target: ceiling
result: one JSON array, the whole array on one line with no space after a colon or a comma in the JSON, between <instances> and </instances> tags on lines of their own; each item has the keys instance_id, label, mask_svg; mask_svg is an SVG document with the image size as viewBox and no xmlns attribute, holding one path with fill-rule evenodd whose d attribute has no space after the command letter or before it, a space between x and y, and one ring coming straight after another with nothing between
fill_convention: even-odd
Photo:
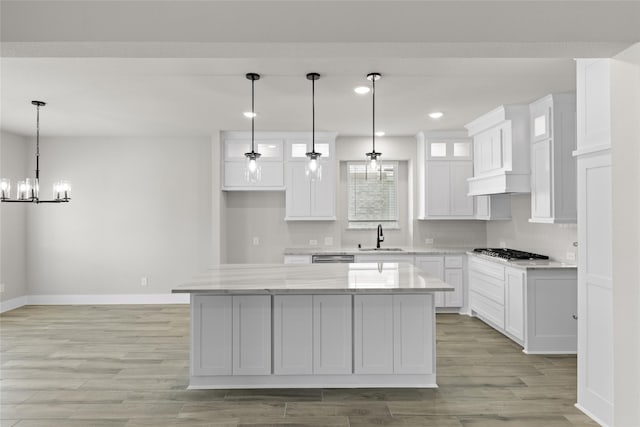
<instances>
[{"instance_id":1,"label":"ceiling","mask_svg":"<svg viewBox=\"0 0 640 427\"><path fill-rule=\"evenodd\" d=\"M304 78L307 72L318 72L323 76L316 84L316 129L360 136L371 132L371 97L354 94L353 87L366 84L365 74L375 71L384 74L376 86L377 128L391 135L411 135L420 130L457 129L484 112L504 103L527 103L550 92L575 90L574 57L609 57L640 40L640 2L592 1L446 1L349 1L341 2L319 1L168 1L2 1L0 5L2 61L0 67L1 99L0 128L27 136L34 133L34 112L29 100L38 99L49 102L41 117L42 135L208 135L221 130L247 130L251 124L241 113L250 110L250 83L243 74L256 71L264 77L256 83L256 130L309 130L311 125L311 83ZM441 120L429 120L426 113L437 110L446 113Z\"/></svg>"}]
</instances>

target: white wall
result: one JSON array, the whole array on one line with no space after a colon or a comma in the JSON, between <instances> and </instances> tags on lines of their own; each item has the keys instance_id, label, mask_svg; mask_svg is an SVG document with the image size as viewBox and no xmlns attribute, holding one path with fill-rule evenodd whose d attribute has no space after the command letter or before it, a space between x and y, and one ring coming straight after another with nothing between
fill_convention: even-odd
<instances>
[{"instance_id":1,"label":"white wall","mask_svg":"<svg viewBox=\"0 0 640 427\"><path fill-rule=\"evenodd\" d=\"M640 42L617 56L611 64L611 117L613 200L613 270L614 338L614 418L616 426L627 427L640 425L640 265L640 141Z\"/></svg>"},{"instance_id":2,"label":"white wall","mask_svg":"<svg viewBox=\"0 0 640 427\"><path fill-rule=\"evenodd\" d=\"M573 224L542 224L529 222L531 210L530 194L511 194L512 219L508 221L487 221L487 247L499 247L500 242L504 242L507 247L547 255L556 260L575 263L575 260L567 260L567 252L577 253L577 248L572 245L577 239L577 226Z\"/></svg>"},{"instance_id":3,"label":"white wall","mask_svg":"<svg viewBox=\"0 0 640 427\"><path fill-rule=\"evenodd\" d=\"M27 250L29 294L148 294L168 293L172 287L211 265L212 249L211 138L140 138L77 137L73 138L41 138L41 197L48 197L53 179L69 179L73 187L72 201L68 204L31 206L28 212ZM141 287L141 276L149 277L148 287Z\"/></svg>"},{"instance_id":4,"label":"white wall","mask_svg":"<svg viewBox=\"0 0 640 427\"><path fill-rule=\"evenodd\" d=\"M21 204L0 203L0 283L4 284L5 290L0 296L0 301L6 301L27 295L26 234L26 211L34 207ZM0 177L11 179L12 186L11 197L15 198L16 181L26 178L29 173L27 165L31 147L26 138L3 131L0 131Z\"/></svg>"}]
</instances>

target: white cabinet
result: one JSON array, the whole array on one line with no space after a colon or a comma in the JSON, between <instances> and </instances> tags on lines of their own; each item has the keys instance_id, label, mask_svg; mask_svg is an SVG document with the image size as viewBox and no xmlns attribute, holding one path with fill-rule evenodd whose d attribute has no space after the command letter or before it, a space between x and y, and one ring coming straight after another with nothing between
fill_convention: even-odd
<instances>
[{"instance_id":1,"label":"white cabinet","mask_svg":"<svg viewBox=\"0 0 640 427\"><path fill-rule=\"evenodd\" d=\"M511 220L511 200L509 194L497 194L495 195L490 195L476 196L475 199L476 208L475 219L484 220Z\"/></svg>"},{"instance_id":2,"label":"white cabinet","mask_svg":"<svg viewBox=\"0 0 640 427\"><path fill-rule=\"evenodd\" d=\"M473 138L473 154L474 176L468 179L468 195L482 195L526 192L530 192L529 115L529 105L503 105L464 126L468 129L468 135Z\"/></svg>"},{"instance_id":3,"label":"white cabinet","mask_svg":"<svg viewBox=\"0 0 640 427\"><path fill-rule=\"evenodd\" d=\"M611 60L603 59L577 60L577 127L578 227L578 369L577 406L604 425L617 425L614 419L614 323L613 259L612 255L613 237L611 127L611 87L612 83ZM619 191L625 195L629 191L625 188ZM621 405L626 405L624 398Z\"/></svg>"},{"instance_id":4,"label":"white cabinet","mask_svg":"<svg viewBox=\"0 0 640 427\"><path fill-rule=\"evenodd\" d=\"M232 296L233 328L233 375L271 375L271 297L260 295L248 295L246 296Z\"/></svg>"},{"instance_id":5,"label":"white cabinet","mask_svg":"<svg viewBox=\"0 0 640 427\"><path fill-rule=\"evenodd\" d=\"M359 374L392 374L394 369L393 350L393 318L392 295L354 295L354 336L359 337L354 343L354 373Z\"/></svg>"},{"instance_id":6,"label":"white cabinet","mask_svg":"<svg viewBox=\"0 0 640 427\"><path fill-rule=\"evenodd\" d=\"M524 347L524 352L531 354L575 354L577 346L577 323L575 319L577 295L577 271L573 268L533 268L525 269L506 266L501 260L492 261L473 256L468 261L470 306L472 314Z\"/></svg>"},{"instance_id":7,"label":"white cabinet","mask_svg":"<svg viewBox=\"0 0 640 427\"><path fill-rule=\"evenodd\" d=\"M473 219L474 211L473 197L468 196L468 188L467 179L473 176L473 161L471 140L462 132L451 132L426 133L420 132L416 135L418 147L418 159L417 163L418 179L418 204L419 210L418 219Z\"/></svg>"},{"instance_id":8,"label":"white cabinet","mask_svg":"<svg viewBox=\"0 0 640 427\"><path fill-rule=\"evenodd\" d=\"M280 191L284 190L284 169L283 165L284 143L282 136L274 133L264 132L255 133L255 150L262 154L258 161L261 169L261 181L254 183L249 183L245 178L246 161L244 153L251 151L251 132L224 132L222 136L223 144L223 190L230 191L256 191L273 190Z\"/></svg>"},{"instance_id":9,"label":"white cabinet","mask_svg":"<svg viewBox=\"0 0 640 427\"><path fill-rule=\"evenodd\" d=\"M312 295L288 295L284 296L276 295L273 304L274 338L273 342L274 374L281 375L298 375L311 374L313 370L313 330Z\"/></svg>"},{"instance_id":10,"label":"white cabinet","mask_svg":"<svg viewBox=\"0 0 640 427\"><path fill-rule=\"evenodd\" d=\"M285 255L284 258L284 264L311 264L312 262L312 256L310 255Z\"/></svg>"},{"instance_id":11,"label":"white cabinet","mask_svg":"<svg viewBox=\"0 0 640 427\"><path fill-rule=\"evenodd\" d=\"M444 281L455 289L452 291L435 293L435 306L439 308L461 308L464 304L464 263L462 255L449 255L445 256L439 255L432 255L428 256L415 256L415 265L427 273Z\"/></svg>"},{"instance_id":12,"label":"white cabinet","mask_svg":"<svg viewBox=\"0 0 640 427\"><path fill-rule=\"evenodd\" d=\"M434 372L434 350L430 343L434 341L434 327L433 296L426 294L417 295L354 295L354 335L359 338L354 343L354 373L359 374L429 374Z\"/></svg>"},{"instance_id":13,"label":"white cabinet","mask_svg":"<svg viewBox=\"0 0 640 427\"><path fill-rule=\"evenodd\" d=\"M531 137L531 215L530 222L545 223L573 223L577 222L576 191L576 160L572 154L576 147L576 98L574 93L548 95L530 105Z\"/></svg>"},{"instance_id":14,"label":"white cabinet","mask_svg":"<svg viewBox=\"0 0 640 427\"><path fill-rule=\"evenodd\" d=\"M352 374L352 295L313 295L313 374L327 375L332 374Z\"/></svg>"},{"instance_id":15,"label":"white cabinet","mask_svg":"<svg viewBox=\"0 0 640 427\"><path fill-rule=\"evenodd\" d=\"M505 330L519 340L524 341L524 326L525 306L524 271L511 268L506 268L505 275Z\"/></svg>"},{"instance_id":16,"label":"white cabinet","mask_svg":"<svg viewBox=\"0 0 640 427\"><path fill-rule=\"evenodd\" d=\"M335 220L336 179L335 134L331 133L316 134L315 150L321 153L320 161L322 168L321 179L313 181L306 175L306 166L307 160L306 153L312 150L311 135L287 138L285 145L286 214L286 221L301 220Z\"/></svg>"},{"instance_id":17,"label":"white cabinet","mask_svg":"<svg viewBox=\"0 0 640 427\"><path fill-rule=\"evenodd\" d=\"M192 295L192 303L191 320L192 328L198 332L200 339L195 341L191 354L191 363L193 374L198 375L232 375L232 296L205 296Z\"/></svg>"}]
</instances>

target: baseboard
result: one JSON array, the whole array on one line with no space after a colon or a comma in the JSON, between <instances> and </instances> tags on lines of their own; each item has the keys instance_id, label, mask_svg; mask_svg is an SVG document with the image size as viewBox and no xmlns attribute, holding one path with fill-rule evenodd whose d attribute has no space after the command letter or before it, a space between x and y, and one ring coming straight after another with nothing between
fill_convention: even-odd
<instances>
[{"instance_id":1,"label":"baseboard","mask_svg":"<svg viewBox=\"0 0 640 427\"><path fill-rule=\"evenodd\" d=\"M26 305L125 305L136 304L140 305L149 304L190 304L190 294L186 293L178 294L117 294L95 295L71 295L67 294L53 295L30 295L21 297L6 301L0 302L0 312L4 312L10 310Z\"/></svg>"},{"instance_id":2,"label":"baseboard","mask_svg":"<svg viewBox=\"0 0 640 427\"><path fill-rule=\"evenodd\" d=\"M27 296L21 296L8 300L4 301L0 301L0 314L23 306L27 304Z\"/></svg>"},{"instance_id":3,"label":"baseboard","mask_svg":"<svg viewBox=\"0 0 640 427\"><path fill-rule=\"evenodd\" d=\"M589 411L582 407L580 404L576 403L574 406L594 421L599 424L603 427L610 427L605 423Z\"/></svg>"}]
</instances>

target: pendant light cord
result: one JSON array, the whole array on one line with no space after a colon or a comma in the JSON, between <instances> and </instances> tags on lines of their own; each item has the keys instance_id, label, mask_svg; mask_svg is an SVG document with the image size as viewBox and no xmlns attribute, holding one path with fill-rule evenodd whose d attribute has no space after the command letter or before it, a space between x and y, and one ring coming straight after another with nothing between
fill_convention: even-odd
<instances>
[{"instance_id":1,"label":"pendant light cord","mask_svg":"<svg viewBox=\"0 0 640 427\"><path fill-rule=\"evenodd\" d=\"M252 134L251 132L252 137L252 141L251 152L255 154L254 145L254 130L255 110L254 87L255 83L255 79L252 79Z\"/></svg>"},{"instance_id":2,"label":"pendant light cord","mask_svg":"<svg viewBox=\"0 0 640 427\"><path fill-rule=\"evenodd\" d=\"M36 103L37 111L37 123L36 144L36 185L38 185L39 177L39 158L40 154L39 145L39 113L40 105Z\"/></svg>"},{"instance_id":3,"label":"pendant light cord","mask_svg":"<svg viewBox=\"0 0 640 427\"><path fill-rule=\"evenodd\" d=\"M315 153L315 79L312 79L312 152Z\"/></svg>"},{"instance_id":4,"label":"pendant light cord","mask_svg":"<svg viewBox=\"0 0 640 427\"><path fill-rule=\"evenodd\" d=\"M372 129L373 153L375 153L375 83L376 77L374 74L372 77L372 103L373 117L372 124L373 122Z\"/></svg>"}]
</instances>

